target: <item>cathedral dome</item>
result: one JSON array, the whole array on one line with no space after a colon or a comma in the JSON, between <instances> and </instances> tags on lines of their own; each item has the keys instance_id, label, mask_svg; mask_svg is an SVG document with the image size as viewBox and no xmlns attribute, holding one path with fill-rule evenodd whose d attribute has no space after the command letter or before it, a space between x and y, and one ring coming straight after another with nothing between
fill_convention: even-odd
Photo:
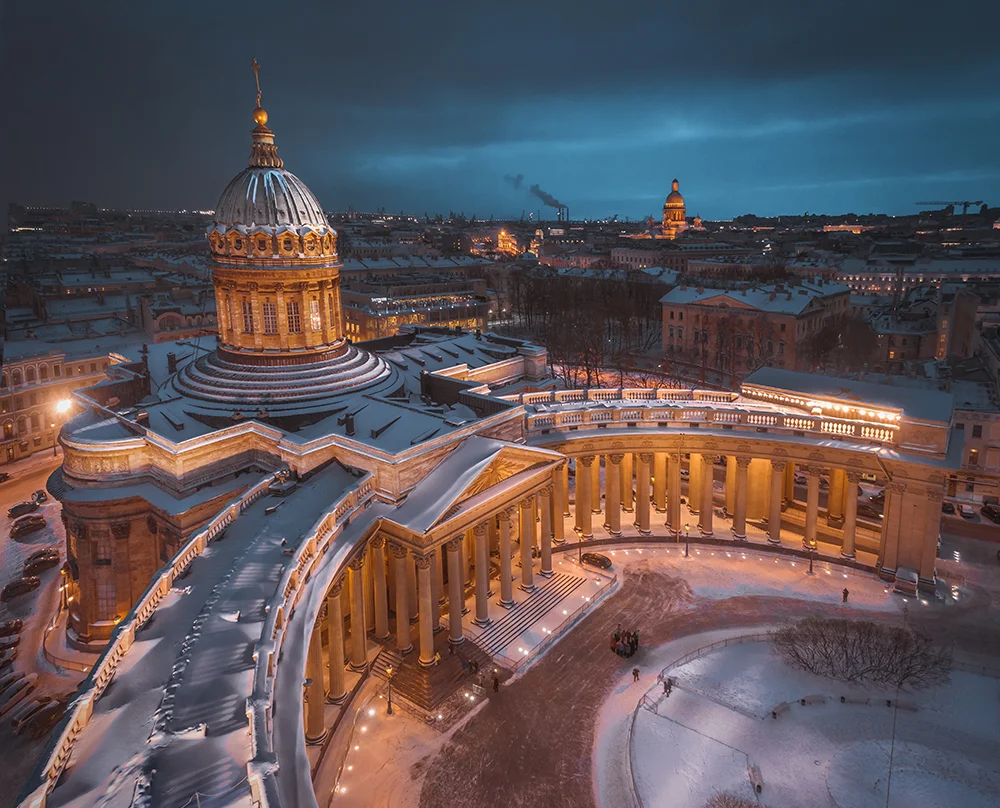
<instances>
[{"instance_id":1,"label":"cathedral dome","mask_svg":"<svg viewBox=\"0 0 1000 808\"><path fill-rule=\"evenodd\" d=\"M684 207L684 199L679 190L679 183L677 179L672 180L672 190L668 195L665 202L665 207Z\"/></svg>"}]
</instances>

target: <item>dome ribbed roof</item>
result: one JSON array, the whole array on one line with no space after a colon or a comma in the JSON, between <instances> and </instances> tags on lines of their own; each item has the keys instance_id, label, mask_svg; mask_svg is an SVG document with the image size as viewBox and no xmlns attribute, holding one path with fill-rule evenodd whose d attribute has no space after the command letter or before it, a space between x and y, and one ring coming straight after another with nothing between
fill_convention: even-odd
<instances>
[{"instance_id":1,"label":"dome ribbed roof","mask_svg":"<svg viewBox=\"0 0 1000 808\"><path fill-rule=\"evenodd\" d=\"M305 227L321 233L332 232L320 203L304 183L297 177L285 169L259 166L250 166L237 175L223 191L215 211L215 226L223 230L241 226L250 229L257 227L280 228L284 226L298 230Z\"/></svg>"}]
</instances>

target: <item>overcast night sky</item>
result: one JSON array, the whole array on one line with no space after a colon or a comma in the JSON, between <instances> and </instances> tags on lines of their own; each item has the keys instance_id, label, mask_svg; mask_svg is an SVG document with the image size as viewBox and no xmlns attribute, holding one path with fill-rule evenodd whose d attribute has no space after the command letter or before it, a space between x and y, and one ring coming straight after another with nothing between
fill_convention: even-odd
<instances>
[{"instance_id":1,"label":"overcast night sky","mask_svg":"<svg viewBox=\"0 0 1000 808\"><path fill-rule=\"evenodd\" d=\"M1000 3L990 0L943 4L916 0L815 2L493 2L319 3L313 8L274 2L70 3L0 3L0 75L6 116L0 139L0 201L64 205L77 198L119 208L212 208L226 182L246 164L254 96L251 57L260 60L263 101L287 168L304 179L328 210L345 209L516 215L539 206L523 189L535 182L570 206L572 217L658 215L673 176L679 178L690 214L723 219L743 213L866 212L913 213L918 200L982 199L1000 206ZM502 181L505 173L526 176L521 191Z\"/></svg>"}]
</instances>

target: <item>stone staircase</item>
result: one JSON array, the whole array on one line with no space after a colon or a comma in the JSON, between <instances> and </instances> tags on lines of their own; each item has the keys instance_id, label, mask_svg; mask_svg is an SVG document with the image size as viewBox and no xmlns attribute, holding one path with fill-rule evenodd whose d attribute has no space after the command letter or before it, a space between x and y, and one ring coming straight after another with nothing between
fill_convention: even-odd
<instances>
[{"instance_id":1,"label":"stone staircase","mask_svg":"<svg viewBox=\"0 0 1000 808\"><path fill-rule=\"evenodd\" d=\"M512 642L523 632L561 601L565 599L579 586L584 582L584 578L563 574L555 574L550 578L541 580L545 582L525 599L509 610L504 616L487 627L476 639L478 646L492 658Z\"/></svg>"},{"instance_id":2,"label":"stone staircase","mask_svg":"<svg viewBox=\"0 0 1000 808\"><path fill-rule=\"evenodd\" d=\"M468 638L451 653L447 641L447 631L441 631L435 637L435 647L441 658L439 664L426 667L419 665L419 655L416 648L404 657L394 646L385 646L373 662L372 673L378 680L387 681L386 668L391 666L393 670L392 683L393 693L402 697L425 713L431 713L466 682L473 679L471 662L476 662L482 671L491 671L494 666L489 656L473 641Z\"/></svg>"}]
</instances>

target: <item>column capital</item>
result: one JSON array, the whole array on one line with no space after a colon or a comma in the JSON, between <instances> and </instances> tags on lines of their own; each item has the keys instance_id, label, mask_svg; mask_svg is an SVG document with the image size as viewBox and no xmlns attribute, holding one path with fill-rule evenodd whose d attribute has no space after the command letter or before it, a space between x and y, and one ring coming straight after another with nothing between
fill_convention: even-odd
<instances>
[{"instance_id":1,"label":"column capital","mask_svg":"<svg viewBox=\"0 0 1000 808\"><path fill-rule=\"evenodd\" d=\"M701 454L701 460L704 465L714 466L717 460L717 456L713 454Z\"/></svg>"},{"instance_id":2,"label":"column capital","mask_svg":"<svg viewBox=\"0 0 1000 808\"><path fill-rule=\"evenodd\" d=\"M487 529L487 522L480 522L473 527L473 533L477 538L486 535Z\"/></svg>"},{"instance_id":3,"label":"column capital","mask_svg":"<svg viewBox=\"0 0 1000 808\"><path fill-rule=\"evenodd\" d=\"M577 458L578 462L589 468L593 463L595 459L596 459L594 455L587 455L585 456L581 456Z\"/></svg>"},{"instance_id":4,"label":"column capital","mask_svg":"<svg viewBox=\"0 0 1000 808\"><path fill-rule=\"evenodd\" d=\"M371 538L369 543L372 548L377 549L384 547L386 540L384 535L378 533L373 537Z\"/></svg>"},{"instance_id":5,"label":"column capital","mask_svg":"<svg viewBox=\"0 0 1000 808\"><path fill-rule=\"evenodd\" d=\"M389 545L392 554L395 559L402 559L406 557L407 553L407 548L398 544L390 542Z\"/></svg>"},{"instance_id":6,"label":"column capital","mask_svg":"<svg viewBox=\"0 0 1000 808\"><path fill-rule=\"evenodd\" d=\"M361 552L352 559L351 560L348 565L352 571L360 571L364 564L365 557L363 552Z\"/></svg>"},{"instance_id":7,"label":"column capital","mask_svg":"<svg viewBox=\"0 0 1000 808\"><path fill-rule=\"evenodd\" d=\"M504 507L499 510L497 514L499 520L509 522L512 517L513 508Z\"/></svg>"},{"instance_id":8,"label":"column capital","mask_svg":"<svg viewBox=\"0 0 1000 808\"><path fill-rule=\"evenodd\" d=\"M607 456L611 463L615 465L619 465L624 458L624 453L614 453Z\"/></svg>"},{"instance_id":9,"label":"column capital","mask_svg":"<svg viewBox=\"0 0 1000 808\"><path fill-rule=\"evenodd\" d=\"M463 538L461 537L456 537L447 541L445 545L448 552L458 552L462 548Z\"/></svg>"},{"instance_id":10,"label":"column capital","mask_svg":"<svg viewBox=\"0 0 1000 808\"><path fill-rule=\"evenodd\" d=\"M653 453L640 453L639 456L640 461L644 463L649 464L653 462Z\"/></svg>"},{"instance_id":11,"label":"column capital","mask_svg":"<svg viewBox=\"0 0 1000 808\"><path fill-rule=\"evenodd\" d=\"M551 484L547 484L540 489L539 492L543 497L551 497L553 491L553 487Z\"/></svg>"},{"instance_id":12,"label":"column capital","mask_svg":"<svg viewBox=\"0 0 1000 808\"><path fill-rule=\"evenodd\" d=\"M811 477L819 477L823 471L823 467L816 465L807 465L803 468L806 474Z\"/></svg>"},{"instance_id":13,"label":"column capital","mask_svg":"<svg viewBox=\"0 0 1000 808\"><path fill-rule=\"evenodd\" d=\"M853 484L857 484L861 482L862 478L862 472L852 471L848 471L846 474L846 478L849 483Z\"/></svg>"},{"instance_id":14,"label":"column capital","mask_svg":"<svg viewBox=\"0 0 1000 808\"><path fill-rule=\"evenodd\" d=\"M431 565L434 555L434 551L430 550L425 554L414 554L415 565L418 570L429 569Z\"/></svg>"},{"instance_id":15,"label":"column capital","mask_svg":"<svg viewBox=\"0 0 1000 808\"><path fill-rule=\"evenodd\" d=\"M328 597L339 597L342 592L344 584L344 578L339 578L334 581L328 593Z\"/></svg>"},{"instance_id":16,"label":"column capital","mask_svg":"<svg viewBox=\"0 0 1000 808\"><path fill-rule=\"evenodd\" d=\"M679 463L682 458L682 454L679 452L669 452L668 455L668 459L673 463Z\"/></svg>"},{"instance_id":17,"label":"column capital","mask_svg":"<svg viewBox=\"0 0 1000 808\"><path fill-rule=\"evenodd\" d=\"M783 460L771 460L772 470L778 472L783 472L787 466L787 462Z\"/></svg>"},{"instance_id":18,"label":"column capital","mask_svg":"<svg viewBox=\"0 0 1000 808\"><path fill-rule=\"evenodd\" d=\"M907 487L905 483L890 481L885 486L888 491L896 493L901 493L906 491Z\"/></svg>"},{"instance_id":19,"label":"column capital","mask_svg":"<svg viewBox=\"0 0 1000 808\"><path fill-rule=\"evenodd\" d=\"M534 501L532 497L523 497L519 502L520 508L525 510L534 506Z\"/></svg>"},{"instance_id":20,"label":"column capital","mask_svg":"<svg viewBox=\"0 0 1000 808\"><path fill-rule=\"evenodd\" d=\"M741 469L745 469L749 467L751 463L752 458L748 456L737 456L736 459L737 467Z\"/></svg>"}]
</instances>

